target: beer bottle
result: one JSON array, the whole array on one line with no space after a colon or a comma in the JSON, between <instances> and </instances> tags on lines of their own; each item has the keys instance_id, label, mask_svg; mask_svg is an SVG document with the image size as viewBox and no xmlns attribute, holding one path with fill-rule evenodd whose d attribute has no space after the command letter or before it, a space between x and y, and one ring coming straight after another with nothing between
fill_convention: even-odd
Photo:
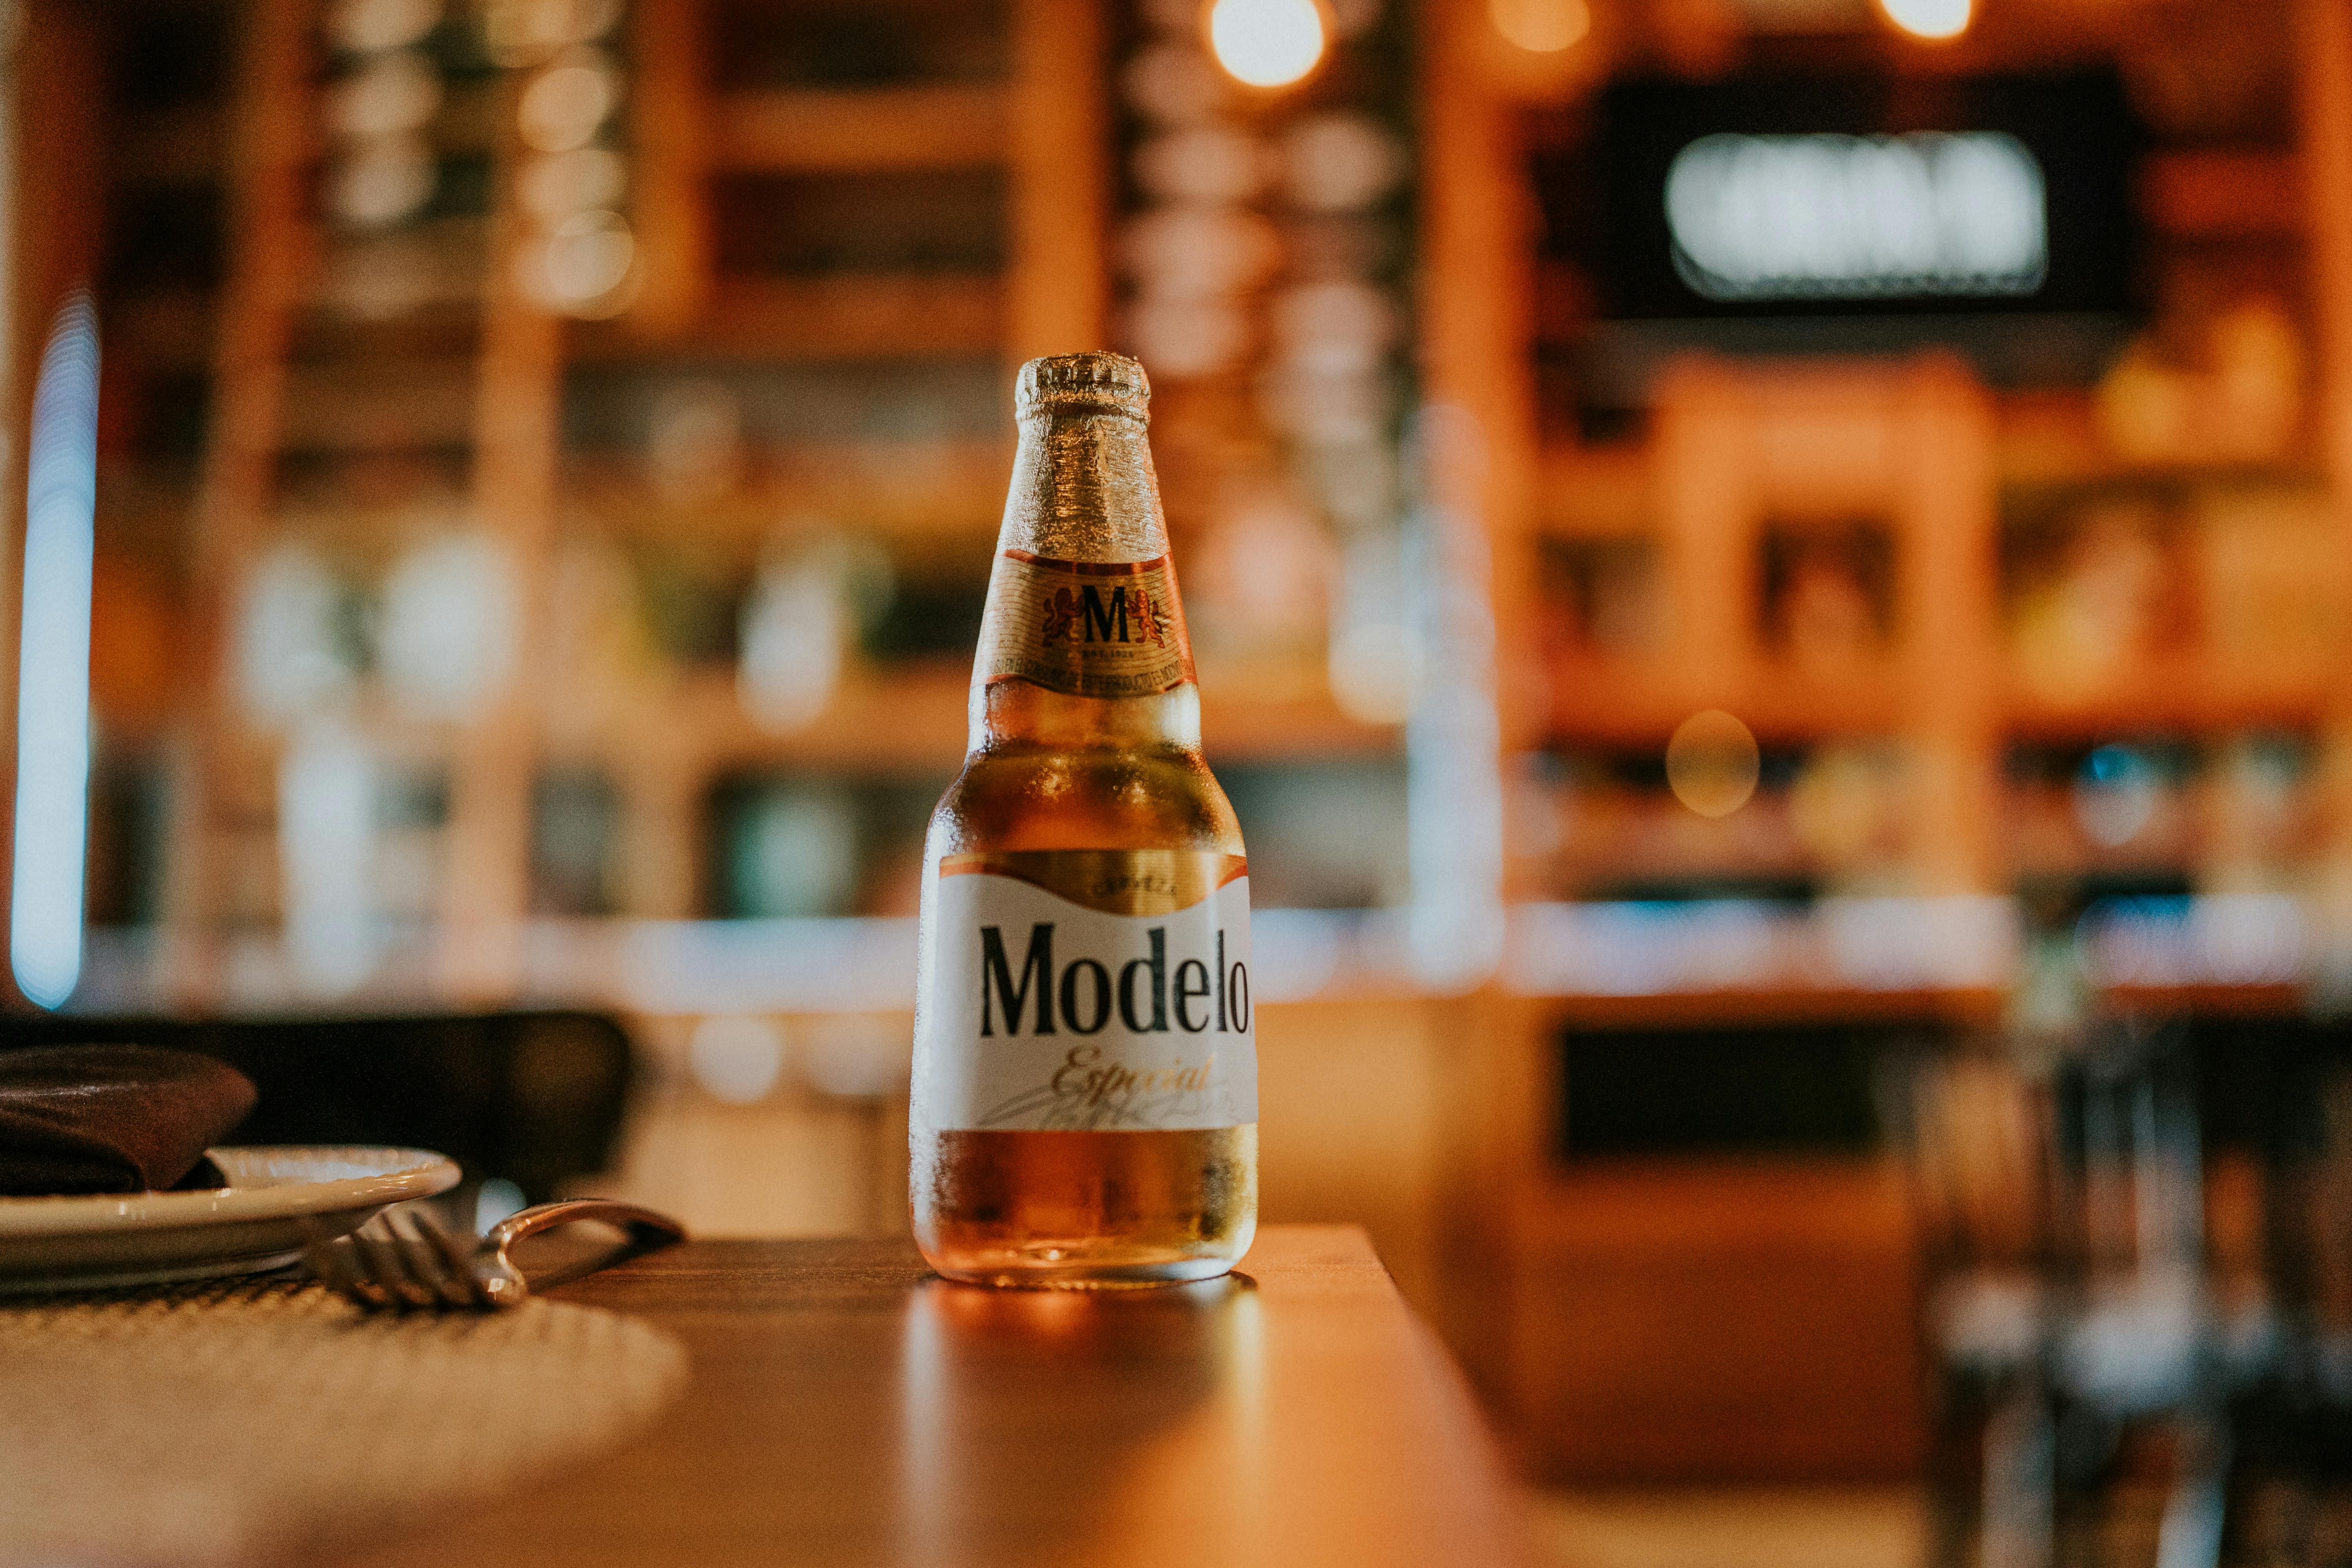
<instances>
[{"instance_id":1,"label":"beer bottle","mask_svg":"<svg viewBox=\"0 0 2352 1568\"><path fill-rule=\"evenodd\" d=\"M1232 806L1201 757L1197 687L1147 437L1148 381L1136 362L1099 353L1035 359L1021 368L1015 390L1019 440L971 680L967 758L930 818L925 854L910 1128L911 1202L916 1239L934 1268L952 1279L992 1284L1092 1287L1209 1278L1226 1272L1249 1247L1255 1225L1256 1096L1246 863Z\"/></svg>"}]
</instances>

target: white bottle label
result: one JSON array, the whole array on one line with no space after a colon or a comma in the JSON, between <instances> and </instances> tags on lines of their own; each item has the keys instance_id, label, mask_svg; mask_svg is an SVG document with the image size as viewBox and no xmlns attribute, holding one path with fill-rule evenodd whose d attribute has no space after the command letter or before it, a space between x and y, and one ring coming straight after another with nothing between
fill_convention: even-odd
<instances>
[{"instance_id":1,"label":"white bottle label","mask_svg":"<svg viewBox=\"0 0 2352 1568\"><path fill-rule=\"evenodd\" d=\"M1198 851L1063 851L947 856L926 886L912 1093L916 1124L936 1130L1176 1131L1254 1124L1257 1116L1246 863L1241 857Z\"/></svg>"}]
</instances>

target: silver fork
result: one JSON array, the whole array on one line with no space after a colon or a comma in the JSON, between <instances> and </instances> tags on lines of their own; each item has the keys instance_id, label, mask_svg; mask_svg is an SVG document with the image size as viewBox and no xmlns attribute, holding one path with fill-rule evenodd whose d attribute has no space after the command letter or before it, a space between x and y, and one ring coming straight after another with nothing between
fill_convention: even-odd
<instances>
[{"instance_id":1,"label":"silver fork","mask_svg":"<svg viewBox=\"0 0 2352 1568\"><path fill-rule=\"evenodd\" d=\"M531 1285L506 1254L522 1237L576 1220L599 1220L626 1229L630 1239L622 1248L541 1279L542 1288L583 1276L612 1263L686 1239L682 1225L655 1211L614 1200L578 1199L539 1205L509 1215L479 1239L454 1235L427 1203L396 1205L380 1212L350 1236L331 1240L313 1239L304 1249L310 1276L355 1301L373 1309L499 1309L517 1305L528 1297Z\"/></svg>"}]
</instances>

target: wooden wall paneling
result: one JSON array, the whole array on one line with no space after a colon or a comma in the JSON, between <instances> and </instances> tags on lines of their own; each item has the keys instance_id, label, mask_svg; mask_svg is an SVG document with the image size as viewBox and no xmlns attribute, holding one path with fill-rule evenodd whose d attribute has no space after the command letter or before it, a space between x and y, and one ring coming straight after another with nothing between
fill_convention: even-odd
<instances>
[{"instance_id":1,"label":"wooden wall paneling","mask_svg":"<svg viewBox=\"0 0 2352 1568\"><path fill-rule=\"evenodd\" d=\"M1093 0L1015 0L1013 7L1013 76L1005 144L1010 162L1010 266L1005 286L1004 350L1013 364L1041 355L1097 350L1107 346L1105 311L1108 288L1104 246L1109 198L1109 132L1101 7Z\"/></svg>"},{"instance_id":2,"label":"wooden wall paneling","mask_svg":"<svg viewBox=\"0 0 2352 1568\"><path fill-rule=\"evenodd\" d=\"M1841 734L1841 719L1872 718L1910 744L1916 775L1909 858L1917 891L1969 894L1993 889L1999 746L1992 416L1988 395L1956 361L1925 354L1899 365L1830 361L1738 366L1692 357L1671 368L1657 388L1653 458L1674 620L1666 689L1690 709L1716 703L1798 740ZM1916 1458L1919 1428L1908 1215L1893 1170L1874 1161L1673 1158L1592 1166L1559 1163L1551 1118L1576 1086L1559 1082L1557 1030L1607 1010L1563 1004L1531 1012L1516 1123L1526 1148L1512 1226L1510 1394L1531 1456L1549 1474L1588 1480L1853 1479L1902 1475ZM1882 700L1843 705L1806 701L1807 679L1772 653L1760 618L1760 548L1768 523L1880 518L1895 545L1897 643L1885 667L1857 675ZM1616 1008L1635 1025L1755 1020L1773 998L1657 998ZM1806 998L1812 1016L1846 1018L1900 999Z\"/></svg>"},{"instance_id":3,"label":"wooden wall paneling","mask_svg":"<svg viewBox=\"0 0 2352 1568\"><path fill-rule=\"evenodd\" d=\"M1033 150L1045 165L1090 163L1083 143L1046 143L1015 151L1005 91L993 85L948 84L835 90L801 90L730 94L709 101L709 163L714 168L797 174L861 174L986 166ZM1036 38L1024 37L1023 47L1039 49L1045 58L1028 62L1016 87L1014 121L1058 121L1073 130L1091 94L1085 77L1052 74L1076 70L1074 51L1087 41L1068 30L1070 6L1058 5ZM1034 94L1048 100L1041 105L1024 101Z\"/></svg>"},{"instance_id":4,"label":"wooden wall paneling","mask_svg":"<svg viewBox=\"0 0 2352 1568\"><path fill-rule=\"evenodd\" d=\"M1662 373L1654 395L1653 458L1667 608L1669 686L1692 710L1717 704L1735 706L1754 682L1757 496L1750 431L1742 418L1738 386L1724 368L1704 359L1687 357Z\"/></svg>"},{"instance_id":5,"label":"wooden wall paneling","mask_svg":"<svg viewBox=\"0 0 2352 1568\"><path fill-rule=\"evenodd\" d=\"M794 361L847 361L993 352L1007 340L1006 284L992 278L914 275L782 279L729 279L716 285L702 316L706 326L692 334L692 348L722 358L747 358L768 363ZM1076 314L1062 331L1075 331Z\"/></svg>"},{"instance_id":6,"label":"wooden wall paneling","mask_svg":"<svg viewBox=\"0 0 2352 1568\"><path fill-rule=\"evenodd\" d=\"M1268 1004L1259 1013L1261 1224L1347 1218L1371 1230L1383 1261L1414 1306L1435 1316L1456 1285L1439 1247L1444 1080L1461 1066L1460 1004L1427 999L1405 1002L1366 1000Z\"/></svg>"},{"instance_id":7,"label":"wooden wall paneling","mask_svg":"<svg viewBox=\"0 0 2352 1568\"><path fill-rule=\"evenodd\" d=\"M2329 505L2339 542L2337 604L2352 603L2352 0L2298 0L2296 63L2301 162L2305 181L2307 257L2315 342L2315 447L2327 487ZM2327 963L2340 973L2352 968L2352 690L2337 681L2322 724L2321 800L2326 846L2318 908Z\"/></svg>"},{"instance_id":8,"label":"wooden wall paneling","mask_svg":"<svg viewBox=\"0 0 2352 1568\"><path fill-rule=\"evenodd\" d=\"M1896 409L1897 632L1913 773L1908 857L1918 892L1932 894L1989 894L2005 884L1997 836L2000 817L1997 521L1992 409L1983 387L1956 361L1936 356L1909 372Z\"/></svg>"},{"instance_id":9,"label":"wooden wall paneling","mask_svg":"<svg viewBox=\"0 0 2352 1568\"><path fill-rule=\"evenodd\" d=\"M314 147L310 128L315 0L257 0L243 8L226 171L226 274L218 303L205 449L193 518L191 643L196 672L173 766L163 906L161 972L164 992L179 1007L200 1011L219 1005L223 980L217 926L226 910L226 870L223 842L227 776L254 741L239 712L234 669L234 610L245 570L259 543L272 500L292 311L316 257L303 213L305 173Z\"/></svg>"},{"instance_id":10,"label":"wooden wall paneling","mask_svg":"<svg viewBox=\"0 0 2352 1568\"><path fill-rule=\"evenodd\" d=\"M1898 1175L1877 1164L1782 1160L1657 1163L1594 1167L1556 1178L1529 1216L1517 1289L1532 1309L1517 1318L1514 1359L1522 1440L1537 1469L1554 1478L1617 1482L1899 1479L1913 1472L1924 1442L1909 1213Z\"/></svg>"},{"instance_id":11,"label":"wooden wall paneling","mask_svg":"<svg viewBox=\"0 0 2352 1568\"><path fill-rule=\"evenodd\" d=\"M640 288L624 321L628 332L650 338L667 338L687 331L705 307L712 279L711 239L706 191L709 108L703 0L647 0L633 7L628 37L631 73L630 158L635 188L631 208L640 254Z\"/></svg>"}]
</instances>

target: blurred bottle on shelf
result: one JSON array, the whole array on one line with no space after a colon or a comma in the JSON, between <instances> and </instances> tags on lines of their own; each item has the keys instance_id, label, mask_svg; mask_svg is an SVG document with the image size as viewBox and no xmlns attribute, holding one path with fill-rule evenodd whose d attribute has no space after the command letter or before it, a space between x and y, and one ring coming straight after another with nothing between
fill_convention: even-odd
<instances>
[{"instance_id":1,"label":"blurred bottle on shelf","mask_svg":"<svg viewBox=\"0 0 2352 1568\"><path fill-rule=\"evenodd\" d=\"M2074 521L2052 570L2021 594L2011 622L2012 648L2024 683L2038 694L2054 700L2081 700L2141 675L2174 629L2182 589L2161 512L2150 502L2127 499L2096 503Z\"/></svg>"},{"instance_id":2,"label":"blurred bottle on shelf","mask_svg":"<svg viewBox=\"0 0 2352 1568\"><path fill-rule=\"evenodd\" d=\"M2296 891L2302 885L2302 868L2317 845L2310 747L2293 737L2260 733L2231 737L2209 766L2202 783L2204 842L2198 888L2208 894L2262 894Z\"/></svg>"},{"instance_id":3,"label":"blurred bottle on shelf","mask_svg":"<svg viewBox=\"0 0 2352 1568\"><path fill-rule=\"evenodd\" d=\"M838 684L855 625L849 578L853 566L847 547L834 540L763 563L746 598L740 626L738 686L745 709L759 725L772 731L787 732L805 727L822 715Z\"/></svg>"},{"instance_id":4,"label":"blurred bottle on shelf","mask_svg":"<svg viewBox=\"0 0 2352 1568\"><path fill-rule=\"evenodd\" d=\"M2197 591L2204 650L2216 668L2240 679L2316 678L2331 667L2342 617L2332 585L2339 545L2324 493L2314 489L2265 487L2236 489L2201 498L2195 510Z\"/></svg>"},{"instance_id":5,"label":"blurred bottle on shelf","mask_svg":"<svg viewBox=\"0 0 2352 1568\"><path fill-rule=\"evenodd\" d=\"M805 918L849 914L858 883L856 806L848 789L834 783L756 781L720 786L714 814L719 856L717 870L718 913L723 918Z\"/></svg>"},{"instance_id":6,"label":"blurred bottle on shelf","mask_svg":"<svg viewBox=\"0 0 2352 1568\"><path fill-rule=\"evenodd\" d=\"M1315 513L1280 485L1236 482L1227 507L1200 542L1194 580L1203 658L1232 684L1246 681L1253 697L1277 700L1311 695L1323 680L1328 622L1338 563L1329 540Z\"/></svg>"},{"instance_id":7,"label":"blurred bottle on shelf","mask_svg":"<svg viewBox=\"0 0 2352 1568\"><path fill-rule=\"evenodd\" d=\"M1799 766L1789 791L1789 812L1792 832L1819 868L1824 886L1844 895L1899 891L1908 813L1905 809L1904 752L1894 743L1866 738L1826 741L1811 748Z\"/></svg>"},{"instance_id":8,"label":"blurred bottle on shelf","mask_svg":"<svg viewBox=\"0 0 2352 1568\"><path fill-rule=\"evenodd\" d=\"M1864 527L1815 537L1772 535L1767 539L1766 617L1787 658L1799 672L1816 679L1851 679L1862 672L1880 655L1890 614L1891 542L1881 530Z\"/></svg>"},{"instance_id":9,"label":"blurred bottle on shelf","mask_svg":"<svg viewBox=\"0 0 2352 1568\"><path fill-rule=\"evenodd\" d=\"M1139 364L1097 353L1032 361L1021 371L1017 399L1021 437L973 674L968 757L935 813L926 849L910 1130L913 1227L925 1255L944 1276L982 1283L1086 1286L1208 1278L1225 1273L1248 1247L1256 1222L1256 1079L1250 993L1247 865L1233 809L1200 756L1198 690L1146 433L1149 389Z\"/></svg>"},{"instance_id":10,"label":"blurred bottle on shelf","mask_svg":"<svg viewBox=\"0 0 2352 1568\"><path fill-rule=\"evenodd\" d=\"M2256 298L2238 302L2203 323L2194 354L2168 355L2160 334L2152 332L2136 341L2100 383L2095 405L2098 426L2109 448L2126 461L2152 465L2277 462L2288 455L2300 434L2304 403L2305 355L2300 334L2285 310L2274 300Z\"/></svg>"}]
</instances>

